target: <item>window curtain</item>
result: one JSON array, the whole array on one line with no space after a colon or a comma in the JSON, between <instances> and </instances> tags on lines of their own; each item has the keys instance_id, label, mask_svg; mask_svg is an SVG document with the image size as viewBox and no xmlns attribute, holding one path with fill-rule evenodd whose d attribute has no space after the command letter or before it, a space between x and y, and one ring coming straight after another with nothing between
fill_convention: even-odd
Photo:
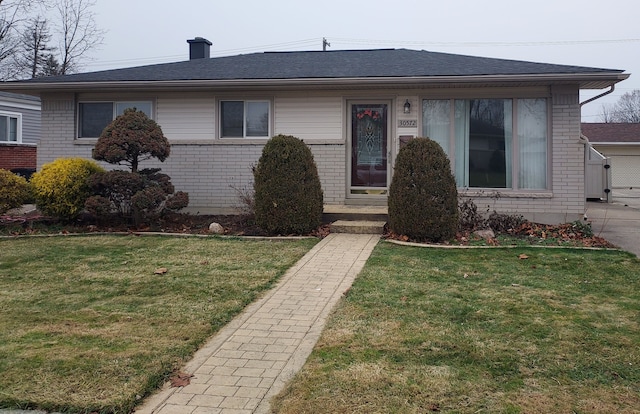
<instances>
[{"instance_id":1,"label":"window curtain","mask_svg":"<svg viewBox=\"0 0 640 414\"><path fill-rule=\"evenodd\" d=\"M455 161L455 175L457 187L462 188L469 187L469 147L470 125L470 101L466 100L455 100L454 119Z\"/></svg>"},{"instance_id":2,"label":"window curtain","mask_svg":"<svg viewBox=\"0 0 640 414\"><path fill-rule=\"evenodd\" d=\"M436 142L440 145L451 161L450 150L450 106L451 108L450 100L423 100L423 136L427 137Z\"/></svg>"},{"instance_id":3,"label":"window curtain","mask_svg":"<svg viewBox=\"0 0 640 414\"><path fill-rule=\"evenodd\" d=\"M523 189L545 189L547 186L547 118L546 99L519 99L517 102L517 123L519 150L519 187Z\"/></svg>"},{"instance_id":4,"label":"window curtain","mask_svg":"<svg viewBox=\"0 0 640 414\"><path fill-rule=\"evenodd\" d=\"M506 188L512 188L513 184L512 181L513 159L513 101L509 99L504 101L504 115L505 147L506 181Z\"/></svg>"}]
</instances>

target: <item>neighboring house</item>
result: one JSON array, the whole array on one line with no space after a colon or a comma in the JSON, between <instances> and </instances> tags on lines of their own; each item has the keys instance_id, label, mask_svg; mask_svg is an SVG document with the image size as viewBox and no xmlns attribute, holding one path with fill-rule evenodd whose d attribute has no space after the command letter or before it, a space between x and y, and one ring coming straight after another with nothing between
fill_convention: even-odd
<instances>
[{"instance_id":1,"label":"neighboring house","mask_svg":"<svg viewBox=\"0 0 640 414\"><path fill-rule=\"evenodd\" d=\"M634 123L582 123L582 133L589 141L595 149L611 160L611 177L613 189L618 188L640 188L640 124Z\"/></svg>"},{"instance_id":2,"label":"neighboring house","mask_svg":"<svg viewBox=\"0 0 640 414\"><path fill-rule=\"evenodd\" d=\"M606 89L630 76L617 70L494 59L404 49L257 53L209 59L209 40L198 38L190 40L189 61L5 83L0 89L36 95L42 99L43 125L47 132L40 144L38 166L60 157L77 156L88 157L102 129L128 106L143 110L159 123L172 145L170 158L160 165L178 189L189 192L192 212L230 212L240 205L238 190L252 186L252 170L268 137L286 133L303 139L313 152L323 187L325 204L385 204L400 143L417 136L428 136L441 144L450 157L461 197L473 197L480 209L516 213L540 222L561 222L579 219L585 211L584 165L585 142L580 139L580 89Z\"/></svg>"},{"instance_id":3,"label":"neighboring house","mask_svg":"<svg viewBox=\"0 0 640 414\"><path fill-rule=\"evenodd\" d=\"M0 168L12 171L28 178L36 170L37 158L36 160L37 147L41 131L41 110L40 99L34 96L0 92Z\"/></svg>"}]
</instances>

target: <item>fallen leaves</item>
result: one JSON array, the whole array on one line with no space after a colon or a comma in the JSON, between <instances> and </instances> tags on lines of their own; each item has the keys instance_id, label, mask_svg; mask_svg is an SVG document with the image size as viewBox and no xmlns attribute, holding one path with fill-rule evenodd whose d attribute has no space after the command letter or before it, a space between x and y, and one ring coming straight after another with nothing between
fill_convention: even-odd
<instances>
[{"instance_id":1,"label":"fallen leaves","mask_svg":"<svg viewBox=\"0 0 640 414\"><path fill-rule=\"evenodd\" d=\"M194 375L181 372L176 372L169 378L171 386L172 387L183 387L190 384L190 379L195 376Z\"/></svg>"}]
</instances>

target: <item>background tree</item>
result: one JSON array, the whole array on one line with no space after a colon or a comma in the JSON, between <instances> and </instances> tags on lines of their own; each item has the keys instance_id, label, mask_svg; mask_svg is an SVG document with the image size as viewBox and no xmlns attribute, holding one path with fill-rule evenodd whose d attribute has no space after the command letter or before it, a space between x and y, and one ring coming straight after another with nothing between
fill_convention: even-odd
<instances>
[{"instance_id":1,"label":"background tree","mask_svg":"<svg viewBox=\"0 0 640 414\"><path fill-rule=\"evenodd\" d=\"M609 123L640 123L640 90L633 90L635 91L625 93L612 107L603 105L600 114L602 122Z\"/></svg>"},{"instance_id":2,"label":"background tree","mask_svg":"<svg viewBox=\"0 0 640 414\"><path fill-rule=\"evenodd\" d=\"M58 44L60 68L60 74L75 73L81 66L82 61L92 49L102 43L104 36L104 31L98 28L92 8L96 2L92 0L57 0L55 7L58 13L57 25L58 35Z\"/></svg>"},{"instance_id":3,"label":"background tree","mask_svg":"<svg viewBox=\"0 0 640 414\"><path fill-rule=\"evenodd\" d=\"M104 31L98 28L93 11L95 0L0 0L0 80L5 80L73 73L79 70L85 60L89 58L92 50L103 43Z\"/></svg>"},{"instance_id":4,"label":"background tree","mask_svg":"<svg viewBox=\"0 0 640 414\"><path fill-rule=\"evenodd\" d=\"M21 44L16 56L18 67L28 71L29 76L33 78L41 76L47 57L47 53L51 53L54 49L48 45L52 37L49 31L47 20L39 16L31 19L22 35L20 39Z\"/></svg>"},{"instance_id":5,"label":"background tree","mask_svg":"<svg viewBox=\"0 0 640 414\"><path fill-rule=\"evenodd\" d=\"M13 79L19 76L20 71L15 62L16 53L20 50L20 37L26 17L31 11L35 3L40 2L28 0L0 0L0 80L4 80Z\"/></svg>"},{"instance_id":6,"label":"background tree","mask_svg":"<svg viewBox=\"0 0 640 414\"><path fill-rule=\"evenodd\" d=\"M45 59L41 66L40 71L36 75L36 77L42 77L60 75L62 74L62 70L60 64L53 54L48 54Z\"/></svg>"}]
</instances>

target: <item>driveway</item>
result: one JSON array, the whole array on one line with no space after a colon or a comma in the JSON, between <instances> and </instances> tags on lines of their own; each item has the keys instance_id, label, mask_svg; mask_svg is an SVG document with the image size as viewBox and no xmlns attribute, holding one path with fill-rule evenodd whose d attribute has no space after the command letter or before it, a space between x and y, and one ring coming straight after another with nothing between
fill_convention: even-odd
<instances>
[{"instance_id":1,"label":"driveway","mask_svg":"<svg viewBox=\"0 0 640 414\"><path fill-rule=\"evenodd\" d=\"M640 258L640 189L613 189L612 203L598 202L594 202L590 201L586 203L586 214L588 219L592 224L592 228L595 234L602 237L625 250L631 252Z\"/></svg>"}]
</instances>

